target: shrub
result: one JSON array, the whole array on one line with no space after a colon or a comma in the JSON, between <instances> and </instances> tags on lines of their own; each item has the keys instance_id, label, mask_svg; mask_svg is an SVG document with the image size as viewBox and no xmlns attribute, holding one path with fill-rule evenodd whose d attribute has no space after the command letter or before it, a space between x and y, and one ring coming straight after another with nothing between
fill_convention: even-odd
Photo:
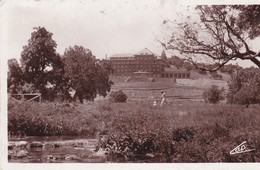
<instances>
[{"instance_id":1,"label":"shrub","mask_svg":"<svg viewBox=\"0 0 260 170\"><path fill-rule=\"evenodd\" d=\"M230 74L231 75L233 73L242 69L242 67L237 65L229 64L228 65L224 65L221 69L220 67L220 72Z\"/></svg>"},{"instance_id":2,"label":"shrub","mask_svg":"<svg viewBox=\"0 0 260 170\"><path fill-rule=\"evenodd\" d=\"M108 150L112 159L116 161L121 158L125 159L128 161L146 161L156 157L157 154L160 154L159 158L164 159L173 152L171 149L171 145L172 135L171 126L169 122L171 119L163 114L159 114L160 110L155 109L149 105L148 107L143 104L139 106L135 104L129 103L129 106L125 107L126 106L122 104L116 104L117 108L120 105L120 110L118 111L113 110L113 116L111 120L108 124L108 140L101 142L100 146L104 149Z\"/></svg>"},{"instance_id":3,"label":"shrub","mask_svg":"<svg viewBox=\"0 0 260 170\"><path fill-rule=\"evenodd\" d=\"M186 128L182 129L178 128L179 129L174 130L172 134L173 140L177 142L183 141L187 141L192 140L192 139L194 135L194 129L190 128Z\"/></svg>"},{"instance_id":4,"label":"shrub","mask_svg":"<svg viewBox=\"0 0 260 170\"><path fill-rule=\"evenodd\" d=\"M210 72L210 74L213 79L220 80L222 79L222 75L218 74L215 70L215 72Z\"/></svg>"},{"instance_id":5,"label":"shrub","mask_svg":"<svg viewBox=\"0 0 260 170\"><path fill-rule=\"evenodd\" d=\"M110 100L113 102L123 102L121 103L126 102L127 98L128 98L126 94L121 90L117 91L115 91L111 92L110 96Z\"/></svg>"},{"instance_id":6,"label":"shrub","mask_svg":"<svg viewBox=\"0 0 260 170\"><path fill-rule=\"evenodd\" d=\"M208 90L203 93L203 95L205 102L213 103L217 103L222 100L224 100L224 94L223 96L224 88L220 89L218 89L218 86L214 85L212 85Z\"/></svg>"},{"instance_id":7,"label":"shrub","mask_svg":"<svg viewBox=\"0 0 260 170\"><path fill-rule=\"evenodd\" d=\"M241 70L237 72L237 74L232 75L232 78L229 84L229 92L227 96L228 103L235 104L239 104L249 106L249 104L255 104L259 103L260 105L260 69L256 68L247 68Z\"/></svg>"},{"instance_id":8,"label":"shrub","mask_svg":"<svg viewBox=\"0 0 260 170\"><path fill-rule=\"evenodd\" d=\"M198 73L202 75L206 75L207 73L207 71L203 70L198 70Z\"/></svg>"},{"instance_id":9,"label":"shrub","mask_svg":"<svg viewBox=\"0 0 260 170\"><path fill-rule=\"evenodd\" d=\"M71 107L63 104L64 103L50 103L26 102L20 103L14 106L9 101L8 114L8 131L11 135L42 136L65 135L85 135L91 137L95 136L98 130L98 118L93 117L93 113L85 114L85 111L83 109Z\"/></svg>"}]
</instances>

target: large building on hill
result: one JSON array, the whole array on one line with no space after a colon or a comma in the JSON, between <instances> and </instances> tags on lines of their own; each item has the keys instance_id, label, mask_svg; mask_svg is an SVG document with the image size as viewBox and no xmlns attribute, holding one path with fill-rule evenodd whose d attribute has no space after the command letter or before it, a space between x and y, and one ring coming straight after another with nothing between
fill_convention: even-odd
<instances>
[{"instance_id":1,"label":"large building on hill","mask_svg":"<svg viewBox=\"0 0 260 170\"><path fill-rule=\"evenodd\" d=\"M162 60L159 56L150 51L150 50L146 48L135 54L115 54L113 55L108 59L105 61L111 65L114 71L112 76L124 76L141 75L145 75L149 77L173 78L189 78L190 76L190 72L184 70L174 71L171 69L167 68L167 64L166 61Z\"/></svg>"}]
</instances>

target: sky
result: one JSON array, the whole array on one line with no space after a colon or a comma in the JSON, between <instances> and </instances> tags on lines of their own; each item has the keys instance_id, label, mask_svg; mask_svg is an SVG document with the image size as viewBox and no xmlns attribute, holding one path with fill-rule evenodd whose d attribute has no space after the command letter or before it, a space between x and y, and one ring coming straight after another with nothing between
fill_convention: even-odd
<instances>
[{"instance_id":1,"label":"sky","mask_svg":"<svg viewBox=\"0 0 260 170\"><path fill-rule=\"evenodd\" d=\"M30 38L30 34L34 31L32 27L45 27L48 31L53 33L53 38L57 44L57 52L63 54L66 48L76 45L80 45L91 50L94 55L98 58L102 58L109 57L114 54L123 53L136 53L145 48L149 49L153 52L160 55L163 49L156 39L161 38L163 34L162 24L164 20L173 20L177 18L176 13L189 14L193 15L196 11L187 11L187 5L191 9L197 4L205 4L205 2L196 3L185 0L180 1L176 0L51 0L47 0L43 1L39 0L9 0L0 2L5 12L2 16L3 26L1 31L4 41L5 57L10 58L17 58L19 61L22 48ZM243 62L242 66L249 66L254 65L250 62ZM220 0L217 2L233 2ZM208 5L210 1L206 1ZM213 4L217 3L212 1Z\"/></svg>"},{"instance_id":2,"label":"sky","mask_svg":"<svg viewBox=\"0 0 260 170\"><path fill-rule=\"evenodd\" d=\"M97 58L103 58L107 55L110 56L116 53L136 53L146 47L157 53L161 53L162 49L155 38L160 31L160 27L165 17L174 12L175 7L171 4L173 10L171 12L168 5L162 5L163 1L152 1L148 3L148 1L133 1L129 2L124 0L116 1L88 0L90 1L57 1L53 3L46 3L36 2L25 4L18 3L10 6L7 15L7 24L8 44L7 48L12 50L8 51L8 56L12 58L20 56L22 50L22 46L27 44L27 42L34 27L39 26L43 26L49 31L53 33L53 38L57 44L57 52L63 54L65 49L70 46L81 45L90 49Z\"/></svg>"}]
</instances>

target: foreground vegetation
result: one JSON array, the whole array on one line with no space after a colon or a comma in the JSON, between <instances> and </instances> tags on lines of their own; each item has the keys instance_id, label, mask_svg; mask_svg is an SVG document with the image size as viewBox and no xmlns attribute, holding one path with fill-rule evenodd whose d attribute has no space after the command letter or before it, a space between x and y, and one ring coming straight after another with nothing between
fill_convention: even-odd
<instances>
[{"instance_id":1,"label":"foreground vegetation","mask_svg":"<svg viewBox=\"0 0 260 170\"><path fill-rule=\"evenodd\" d=\"M100 147L109 151L111 161L146 162L251 162L260 161L260 153L257 151L260 147L260 142L259 133L260 129L259 122L260 122L259 105L252 105L248 108L237 105L228 105L221 103L214 105L197 102L172 102L162 108L158 106L154 107L147 101L120 103L113 103L104 100L97 102L92 102L78 105L62 103L30 103L14 104L9 101L8 130L11 135L40 135L44 136L57 135L82 135L90 137L94 137L98 135L104 135L107 137L100 141ZM229 152L243 141L247 141L247 147L257 149L254 151L230 156Z\"/></svg>"}]
</instances>

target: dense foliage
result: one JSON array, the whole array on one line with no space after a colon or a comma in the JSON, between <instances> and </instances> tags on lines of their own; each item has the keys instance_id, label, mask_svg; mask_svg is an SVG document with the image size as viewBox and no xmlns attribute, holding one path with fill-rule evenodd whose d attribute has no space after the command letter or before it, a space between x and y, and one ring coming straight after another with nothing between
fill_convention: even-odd
<instances>
[{"instance_id":1,"label":"dense foliage","mask_svg":"<svg viewBox=\"0 0 260 170\"><path fill-rule=\"evenodd\" d=\"M62 63L60 57L56 51L57 44L52 38L53 34L48 31L43 27L37 27L33 33L32 31L31 37L28 41L28 45L25 45L21 54L21 66L24 76L25 81L29 84L31 84L42 93L43 98L48 98L48 94L51 93L47 87L50 83L54 89L57 86L62 82L57 81L62 75Z\"/></svg>"},{"instance_id":2,"label":"dense foliage","mask_svg":"<svg viewBox=\"0 0 260 170\"><path fill-rule=\"evenodd\" d=\"M83 102L83 99L90 100L94 100L97 95L98 94L105 97L107 95L107 91L110 91L110 86L111 88L112 83L109 79L107 69L103 67L102 63L98 60L97 60L90 50L85 48L81 46L73 46L75 47L70 47L66 49L63 57L65 68L65 76L69 82L69 86L75 90L76 92L74 97L78 97L81 103Z\"/></svg>"},{"instance_id":3,"label":"dense foliage","mask_svg":"<svg viewBox=\"0 0 260 170\"><path fill-rule=\"evenodd\" d=\"M217 71L212 71L214 72L210 72L211 78L218 80L221 80L222 79L222 75L218 74Z\"/></svg>"},{"instance_id":4,"label":"dense foliage","mask_svg":"<svg viewBox=\"0 0 260 170\"><path fill-rule=\"evenodd\" d=\"M89 100L93 100L97 95L106 96L108 91L109 91L112 83L109 79L109 74L112 70L111 66L101 61L96 59L94 55L92 55L91 51L81 46L76 46L67 48L62 59L56 51L57 44L52 38L52 34L43 27L37 27L33 33L32 31L31 37L28 41L28 45L25 45L21 54L21 67L15 58L8 61L9 68L8 73L8 92L12 94L40 92L44 100L54 101L55 100L71 100L70 90L75 90L76 92L75 97L78 97L82 103L84 99Z\"/></svg>"},{"instance_id":5,"label":"dense foliage","mask_svg":"<svg viewBox=\"0 0 260 170\"><path fill-rule=\"evenodd\" d=\"M127 98L128 98L126 94L121 90L117 91L112 91L110 95L110 100L113 102L126 102Z\"/></svg>"},{"instance_id":6,"label":"dense foliage","mask_svg":"<svg viewBox=\"0 0 260 170\"><path fill-rule=\"evenodd\" d=\"M218 89L218 86L214 85L212 85L208 90L203 93L203 95L205 102L213 103L213 104L217 103L222 100L224 100L225 96L224 98L224 88L220 89Z\"/></svg>"},{"instance_id":7,"label":"dense foliage","mask_svg":"<svg viewBox=\"0 0 260 170\"><path fill-rule=\"evenodd\" d=\"M241 66L230 64L228 64L226 65L221 68L220 69L221 72L223 73L227 73L231 75L232 73L236 73L235 72L240 70L243 69Z\"/></svg>"},{"instance_id":8,"label":"dense foliage","mask_svg":"<svg viewBox=\"0 0 260 170\"><path fill-rule=\"evenodd\" d=\"M70 105L63 103L24 103L20 105L9 103L8 130L10 134L15 135L21 134L28 135L82 135L92 137L98 134L102 134L107 137L101 139L99 147L108 150L109 158L112 162L116 162L120 161L125 162L260 162L260 157L259 152L249 152L241 154L231 155L229 153L234 147L245 141L249 143L251 148L258 150L260 145L259 136L259 105L254 105L247 109L242 106L237 105L235 106L222 104L210 105L205 103L191 102L184 102L182 107L176 103L169 104L164 107L153 107L150 103L142 102L115 103L103 101L101 102L90 102L83 105Z\"/></svg>"},{"instance_id":9,"label":"dense foliage","mask_svg":"<svg viewBox=\"0 0 260 170\"><path fill-rule=\"evenodd\" d=\"M237 6L233 6L233 8L237 9L240 11L239 16L238 24L240 27L242 29L248 32L250 38L252 39L258 37L260 34L260 27L259 29L260 22L260 5L235 5ZM246 23L248 24L245 24Z\"/></svg>"},{"instance_id":10,"label":"dense foliage","mask_svg":"<svg viewBox=\"0 0 260 170\"><path fill-rule=\"evenodd\" d=\"M9 59L8 62L8 75L7 82L8 92L13 94L15 93L19 93L21 91L21 87L24 83L22 70L21 69L19 65L19 64L16 59Z\"/></svg>"},{"instance_id":11,"label":"dense foliage","mask_svg":"<svg viewBox=\"0 0 260 170\"><path fill-rule=\"evenodd\" d=\"M167 60L167 56L165 52L166 51L162 51L161 55L161 59L166 61Z\"/></svg>"},{"instance_id":12,"label":"dense foliage","mask_svg":"<svg viewBox=\"0 0 260 170\"><path fill-rule=\"evenodd\" d=\"M167 62L168 60L169 64L174 65L178 68L180 68L184 67L184 60L176 56L170 56L172 57L168 58Z\"/></svg>"},{"instance_id":13,"label":"dense foliage","mask_svg":"<svg viewBox=\"0 0 260 170\"><path fill-rule=\"evenodd\" d=\"M87 136L92 137L96 134L98 126L98 120L90 114L85 114L82 109L77 109L72 105L64 103L56 103L50 102L46 103L42 102L24 102L19 104L9 101L8 108L9 113L8 116L8 130L11 135L39 136L66 135L83 135Z\"/></svg>"},{"instance_id":14,"label":"dense foliage","mask_svg":"<svg viewBox=\"0 0 260 170\"><path fill-rule=\"evenodd\" d=\"M229 92L227 96L228 102L232 104L242 104L248 106L251 104L260 103L260 70L257 68L247 68L239 71L235 74L233 75L231 80L229 84Z\"/></svg>"}]
</instances>

